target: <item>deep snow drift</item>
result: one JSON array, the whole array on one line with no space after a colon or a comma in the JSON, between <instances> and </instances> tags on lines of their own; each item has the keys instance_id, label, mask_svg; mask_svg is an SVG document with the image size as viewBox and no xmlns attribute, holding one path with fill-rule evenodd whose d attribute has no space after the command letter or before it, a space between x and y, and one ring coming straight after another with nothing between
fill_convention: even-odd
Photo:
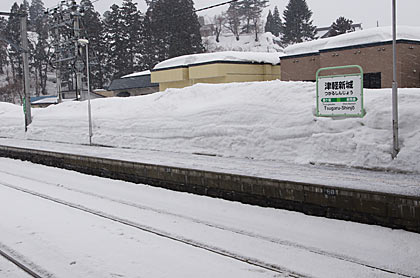
<instances>
[{"instance_id":1,"label":"deep snow drift","mask_svg":"<svg viewBox=\"0 0 420 278\"><path fill-rule=\"evenodd\" d=\"M182 89L170 89L164 92L139 97L98 99L92 101L93 131L93 143L119 147L211 154L229 157L236 157L288 162L297 164L320 163L336 164L349 166L398 170L420 173L420 89L399 89L399 121L401 150L396 160L391 160L392 136L391 89L365 90L365 108L367 113L364 118L351 118L343 119L319 118L315 116L315 84L306 82L284 82L278 81L225 84L199 84ZM43 109L33 109L33 121L25 135L23 131L23 115L21 107L0 102L0 136L75 143L88 143L87 102L70 102Z\"/></svg>"}]
</instances>

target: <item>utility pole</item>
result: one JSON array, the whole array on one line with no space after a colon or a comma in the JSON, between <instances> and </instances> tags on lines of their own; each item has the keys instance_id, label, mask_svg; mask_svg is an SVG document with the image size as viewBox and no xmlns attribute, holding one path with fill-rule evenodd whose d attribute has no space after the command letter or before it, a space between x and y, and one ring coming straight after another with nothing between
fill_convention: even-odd
<instances>
[{"instance_id":1,"label":"utility pole","mask_svg":"<svg viewBox=\"0 0 420 278\"><path fill-rule=\"evenodd\" d=\"M393 26L392 24L393 40L393 71L392 94L392 112L393 134L393 143L392 156L393 160L397 156L399 151L398 130L398 94L397 71L397 62L396 39L396 0L392 0L392 18Z\"/></svg>"},{"instance_id":2,"label":"utility pole","mask_svg":"<svg viewBox=\"0 0 420 278\"><path fill-rule=\"evenodd\" d=\"M46 11L46 13L52 15L53 22L50 29L54 40L55 60L57 83L57 91L60 103L62 101L65 93L74 93L77 100L81 100L82 85L82 74L84 67L83 58L81 52L81 47L77 42L81 34L80 22L82 14L81 12L81 8L75 0L63 0L55 7Z\"/></svg>"},{"instance_id":3,"label":"utility pole","mask_svg":"<svg viewBox=\"0 0 420 278\"><path fill-rule=\"evenodd\" d=\"M24 78L24 100L25 122L25 131L27 131L27 127L32 121L31 113L30 92L30 88L29 84L30 80L29 69L29 62L28 57L29 53L27 33L27 14L19 16L21 17L21 45L23 49L22 56L23 60Z\"/></svg>"},{"instance_id":4,"label":"utility pole","mask_svg":"<svg viewBox=\"0 0 420 278\"><path fill-rule=\"evenodd\" d=\"M82 65L84 64L80 54L80 46L78 42L78 41L80 37L80 15L78 11L76 6L73 6L72 9L74 8L74 36L75 54L75 58L76 80L76 98L77 100L81 100L82 83L82 69L83 71Z\"/></svg>"}]
</instances>

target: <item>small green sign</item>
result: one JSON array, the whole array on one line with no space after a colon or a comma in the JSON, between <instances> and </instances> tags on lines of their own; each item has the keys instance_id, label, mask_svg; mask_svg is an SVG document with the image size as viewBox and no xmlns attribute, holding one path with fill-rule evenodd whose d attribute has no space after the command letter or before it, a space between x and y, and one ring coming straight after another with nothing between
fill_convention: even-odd
<instances>
[{"instance_id":1,"label":"small green sign","mask_svg":"<svg viewBox=\"0 0 420 278\"><path fill-rule=\"evenodd\" d=\"M357 102L358 98L356 97L349 97L347 98L323 98L322 97L321 102Z\"/></svg>"}]
</instances>

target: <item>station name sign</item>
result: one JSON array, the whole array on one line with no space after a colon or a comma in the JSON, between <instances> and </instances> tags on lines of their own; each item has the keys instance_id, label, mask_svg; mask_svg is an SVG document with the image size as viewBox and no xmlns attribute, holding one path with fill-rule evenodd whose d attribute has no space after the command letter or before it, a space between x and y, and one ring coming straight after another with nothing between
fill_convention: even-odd
<instances>
[{"instance_id":1,"label":"station name sign","mask_svg":"<svg viewBox=\"0 0 420 278\"><path fill-rule=\"evenodd\" d=\"M363 69L359 66L342 66L340 67L320 68L317 73L317 116L322 117L364 117L363 96ZM355 68L359 70L359 73L338 75L320 76L319 73L328 70L334 70L347 69L349 68Z\"/></svg>"}]
</instances>

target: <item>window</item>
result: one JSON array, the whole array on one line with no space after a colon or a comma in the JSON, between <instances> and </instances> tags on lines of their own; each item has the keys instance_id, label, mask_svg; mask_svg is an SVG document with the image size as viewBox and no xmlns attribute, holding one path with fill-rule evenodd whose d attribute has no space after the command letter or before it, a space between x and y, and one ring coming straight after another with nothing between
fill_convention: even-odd
<instances>
[{"instance_id":1,"label":"window","mask_svg":"<svg viewBox=\"0 0 420 278\"><path fill-rule=\"evenodd\" d=\"M379 72L375 72L377 73L365 73L363 77L364 88L373 88L371 89L377 88L381 88L381 73Z\"/></svg>"},{"instance_id":2,"label":"window","mask_svg":"<svg viewBox=\"0 0 420 278\"><path fill-rule=\"evenodd\" d=\"M119 92L117 95L117 97L130 97L130 93L125 91L123 92Z\"/></svg>"}]
</instances>

